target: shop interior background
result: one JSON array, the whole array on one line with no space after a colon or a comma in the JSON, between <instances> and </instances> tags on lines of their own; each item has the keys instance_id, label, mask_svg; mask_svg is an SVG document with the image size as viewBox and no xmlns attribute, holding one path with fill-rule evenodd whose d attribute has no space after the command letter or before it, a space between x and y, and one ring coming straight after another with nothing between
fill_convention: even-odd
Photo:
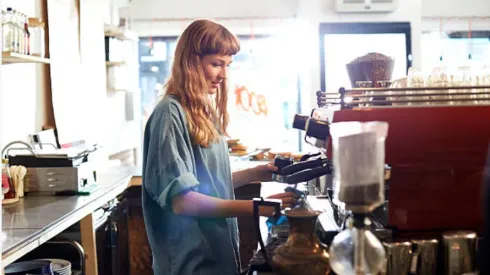
<instances>
[{"instance_id":1,"label":"shop interior background","mask_svg":"<svg viewBox=\"0 0 490 275\"><path fill-rule=\"evenodd\" d=\"M320 34L319 30L321 23L355 23L374 22L383 23L405 22L410 24L412 67L427 71L441 64L441 56L446 65L462 64L484 66L490 64L489 20L490 1L484 0L451 1L437 0L399 0L397 9L388 13L337 13L334 0L261 0L240 1L218 0L206 1L184 0L179 1L163 0L105 0L92 2L100 9L96 18L103 31L103 23L118 23L121 16L129 16L131 20L130 28L139 35L139 80L141 120L137 128L140 134L132 137L140 145L142 128L161 87L170 64L174 40L194 18L212 18L224 24L241 38L243 47L232 70L231 92L233 96L254 94L253 108L247 110L249 96L242 96L237 108L236 98L230 98L232 121L230 132L233 138L240 138L251 147L271 147L281 150L291 151L308 150L297 131L290 129L292 115L297 112L308 113L316 104L315 92L321 88ZM48 68L18 64L2 70L2 85L0 93L1 121L0 146L12 140L25 140L28 134L39 131L47 121L45 103L50 100L43 89L38 89ZM32 16L41 15L39 1L24 1L2 0L2 8L13 6ZM110 144L116 137L107 134L101 135L100 126L95 130L85 127L86 134L101 144ZM104 90L81 91L73 86L69 92L88 98L85 102L90 105L95 94L103 94ZM124 112L121 105L106 103L101 107L105 113L118 114ZM267 115L257 107L257 98L267 101ZM351 51L357 46L346 43L343 52ZM250 123L259 126L253 132L248 131ZM237 88L246 84L246 92ZM7 102L21 102L21 107ZM471 31L473 39L466 39ZM106 124L112 124L110 115Z\"/></svg>"}]
</instances>

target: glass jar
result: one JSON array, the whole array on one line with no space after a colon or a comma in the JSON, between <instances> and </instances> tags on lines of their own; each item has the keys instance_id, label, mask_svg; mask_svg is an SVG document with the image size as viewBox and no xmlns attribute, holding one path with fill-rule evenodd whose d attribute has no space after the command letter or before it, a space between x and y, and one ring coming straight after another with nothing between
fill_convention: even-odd
<instances>
[{"instance_id":1,"label":"glass jar","mask_svg":"<svg viewBox=\"0 0 490 275\"><path fill-rule=\"evenodd\" d=\"M339 274L346 275L369 274L376 274L384 269L385 250L382 244L369 229L371 223L369 219L362 219L361 216L347 219L347 228L335 236L329 249L330 263L333 271Z\"/></svg>"},{"instance_id":2,"label":"glass jar","mask_svg":"<svg viewBox=\"0 0 490 275\"><path fill-rule=\"evenodd\" d=\"M29 23L28 27L30 34L30 54L34 56L38 56L44 58L45 56L45 23L43 22L38 18L29 18Z\"/></svg>"},{"instance_id":3,"label":"glass jar","mask_svg":"<svg viewBox=\"0 0 490 275\"><path fill-rule=\"evenodd\" d=\"M385 141L388 131L388 123L384 122L339 122L331 124L330 131L332 138L334 172L334 202L338 205L344 205L345 209L353 211L355 213L367 213L372 211L385 202L384 193Z\"/></svg>"}]
</instances>

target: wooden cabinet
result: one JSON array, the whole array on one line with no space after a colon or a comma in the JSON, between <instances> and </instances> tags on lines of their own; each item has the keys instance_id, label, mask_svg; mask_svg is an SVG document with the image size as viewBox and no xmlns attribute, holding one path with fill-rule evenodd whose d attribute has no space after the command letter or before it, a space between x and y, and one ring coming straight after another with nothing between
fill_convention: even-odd
<instances>
[{"instance_id":1,"label":"wooden cabinet","mask_svg":"<svg viewBox=\"0 0 490 275\"><path fill-rule=\"evenodd\" d=\"M135 186L128 189L125 195L129 203L129 209L128 213L129 223L128 237L129 243L129 267L131 275L149 275L153 274L152 265L152 255L146 232L143 216L141 194L142 189L141 186Z\"/></svg>"}]
</instances>

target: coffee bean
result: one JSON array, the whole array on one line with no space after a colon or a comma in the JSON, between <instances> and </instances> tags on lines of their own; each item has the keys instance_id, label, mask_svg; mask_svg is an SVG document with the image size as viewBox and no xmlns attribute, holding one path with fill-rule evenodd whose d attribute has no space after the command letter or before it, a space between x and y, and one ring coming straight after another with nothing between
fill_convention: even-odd
<instances>
[{"instance_id":1,"label":"coffee bean","mask_svg":"<svg viewBox=\"0 0 490 275\"><path fill-rule=\"evenodd\" d=\"M394 64L394 60L388 56L378 53L369 53L365 55L357 58L352 61L346 65L351 83L352 87L356 87L356 82L361 81L371 81L374 87L379 86L378 81L386 81L391 80Z\"/></svg>"}]
</instances>

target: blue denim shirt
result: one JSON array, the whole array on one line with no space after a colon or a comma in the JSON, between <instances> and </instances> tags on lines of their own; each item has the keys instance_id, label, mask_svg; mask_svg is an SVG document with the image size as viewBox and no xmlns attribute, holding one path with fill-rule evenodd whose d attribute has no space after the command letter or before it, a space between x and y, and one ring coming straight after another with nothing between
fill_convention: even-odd
<instances>
[{"instance_id":1,"label":"blue denim shirt","mask_svg":"<svg viewBox=\"0 0 490 275\"><path fill-rule=\"evenodd\" d=\"M185 113L179 102L173 96L165 96L154 110L147 123L144 135L143 170L143 211L146 228L153 255L153 270L156 275L227 274L235 274L239 271L238 234L238 228L236 218L208 218L184 216L174 214L171 207L171 198L190 190L222 199L235 199L227 146L224 139L205 148L197 145L192 145L190 135L187 128Z\"/></svg>"}]
</instances>

